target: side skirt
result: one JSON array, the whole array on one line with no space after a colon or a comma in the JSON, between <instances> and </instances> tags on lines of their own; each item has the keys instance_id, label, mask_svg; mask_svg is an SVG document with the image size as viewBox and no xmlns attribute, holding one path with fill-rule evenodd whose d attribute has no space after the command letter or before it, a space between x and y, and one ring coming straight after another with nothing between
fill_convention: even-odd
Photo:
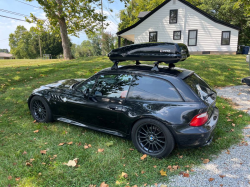
<instances>
[{"instance_id":1,"label":"side skirt","mask_svg":"<svg viewBox=\"0 0 250 187\"><path fill-rule=\"evenodd\" d=\"M61 118L57 118L56 120L67 123L82 127L88 128L94 130L110 134L122 137L126 137L127 136L123 134L116 131L106 130L108 129L103 129L87 125L81 123L65 118L59 117Z\"/></svg>"}]
</instances>

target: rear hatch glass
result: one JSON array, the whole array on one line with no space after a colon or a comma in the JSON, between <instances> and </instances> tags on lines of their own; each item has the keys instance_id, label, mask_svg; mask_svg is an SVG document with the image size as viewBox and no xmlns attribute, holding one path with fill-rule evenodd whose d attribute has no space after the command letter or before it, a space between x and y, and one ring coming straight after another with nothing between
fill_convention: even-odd
<instances>
[{"instance_id":1,"label":"rear hatch glass","mask_svg":"<svg viewBox=\"0 0 250 187\"><path fill-rule=\"evenodd\" d=\"M196 74L195 73L190 76L189 76L185 79L184 80L186 84L190 86L190 87L203 101L209 105L215 105L216 97L217 95L215 91L200 77Z\"/></svg>"}]
</instances>

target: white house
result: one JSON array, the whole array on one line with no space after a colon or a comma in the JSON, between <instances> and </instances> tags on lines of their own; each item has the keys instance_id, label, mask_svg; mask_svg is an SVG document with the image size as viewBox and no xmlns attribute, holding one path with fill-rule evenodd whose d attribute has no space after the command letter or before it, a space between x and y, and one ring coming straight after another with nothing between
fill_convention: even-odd
<instances>
[{"instance_id":1,"label":"white house","mask_svg":"<svg viewBox=\"0 0 250 187\"><path fill-rule=\"evenodd\" d=\"M135 43L156 42L166 42L183 43L187 45L191 54L236 54L238 42L239 29L238 27L217 19L184 0L167 0L150 12L141 12L139 15L140 20L133 25L117 33L120 42L120 37L124 38Z\"/></svg>"}]
</instances>

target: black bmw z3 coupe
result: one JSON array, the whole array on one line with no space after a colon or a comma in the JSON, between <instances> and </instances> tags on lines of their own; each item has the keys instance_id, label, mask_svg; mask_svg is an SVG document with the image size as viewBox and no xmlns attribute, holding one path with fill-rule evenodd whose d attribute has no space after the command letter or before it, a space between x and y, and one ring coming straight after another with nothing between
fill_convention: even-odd
<instances>
[{"instance_id":1,"label":"black bmw z3 coupe","mask_svg":"<svg viewBox=\"0 0 250 187\"><path fill-rule=\"evenodd\" d=\"M219 116L219 112L215 105L217 94L204 80L192 71L179 68L169 68L165 66L159 66L157 71L152 71L152 65L136 65L118 66L118 69L107 68L97 73L93 76L86 80L80 79L75 79L63 80L43 86L33 91L28 100L28 105L32 115L37 122L49 122L56 120L83 127L123 137L131 138L137 150L143 153L154 157L161 158L169 155L177 144L180 147L192 147L208 145L212 142L213 134Z\"/></svg>"}]
</instances>

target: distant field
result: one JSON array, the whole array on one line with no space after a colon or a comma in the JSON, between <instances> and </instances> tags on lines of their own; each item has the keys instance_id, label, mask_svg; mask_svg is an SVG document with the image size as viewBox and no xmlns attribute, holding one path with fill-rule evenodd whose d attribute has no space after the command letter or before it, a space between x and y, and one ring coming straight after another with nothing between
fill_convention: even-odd
<instances>
[{"instance_id":1,"label":"distant field","mask_svg":"<svg viewBox=\"0 0 250 187\"><path fill-rule=\"evenodd\" d=\"M110 187L117 186L127 186L150 184L158 183L162 181L167 182L169 176L177 174L182 171L190 170L193 166L202 163L202 158L212 159L212 155L219 153L233 144L240 142L241 138L241 129L247 124L249 124L250 118L247 114L234 110L228 101L218 97L217 104L220 111L220 116L218 125L216 129L213 142L211 146L194 149L178 149L177 147L169 157L161 160L149 157L142 161L140 158L143 155L135 150L131 151L134 147L131 141L79 127L59 122L45 124L39 123L34 123L29 111L27 104L27 99L32 90L42 85L57 81L57 80L73 78L87 78L102 69L111 66L112 64L107 57L89 57L69 61L59 60L0 60L0 178L0 186L88 186L91 184L99 186L102 182L106 182ZM194 70L212 86L224 86L237 85L241 84L241 78L249 76L249 69L248 65L245 61L245 56L217 56L193 56L186 61L175 64L179 67ZM79 167L75 168L70 168L62 164L75 158L79 158ZM179 169L172 172L166 168L170 165L178 165ZM160 176L160 170L167 171L167 177ZM113 140L114 146L108 147L104 144ZM84 149L84 144L91 144L92 148ZM120 177L123 171L128 174L127 178ZM45 155L40 154L40 150L48 150ZM98 149L105 149L101 154L97 152ZM59 143L67 143L62 146L58 146ZM126 62L120 65L127 64L134 62ZM27 162L33 164L27 166ZM236 123L235 128L231 125ZM66 144L73 141L71 145Z\"/></svg>"}]
</instances>

